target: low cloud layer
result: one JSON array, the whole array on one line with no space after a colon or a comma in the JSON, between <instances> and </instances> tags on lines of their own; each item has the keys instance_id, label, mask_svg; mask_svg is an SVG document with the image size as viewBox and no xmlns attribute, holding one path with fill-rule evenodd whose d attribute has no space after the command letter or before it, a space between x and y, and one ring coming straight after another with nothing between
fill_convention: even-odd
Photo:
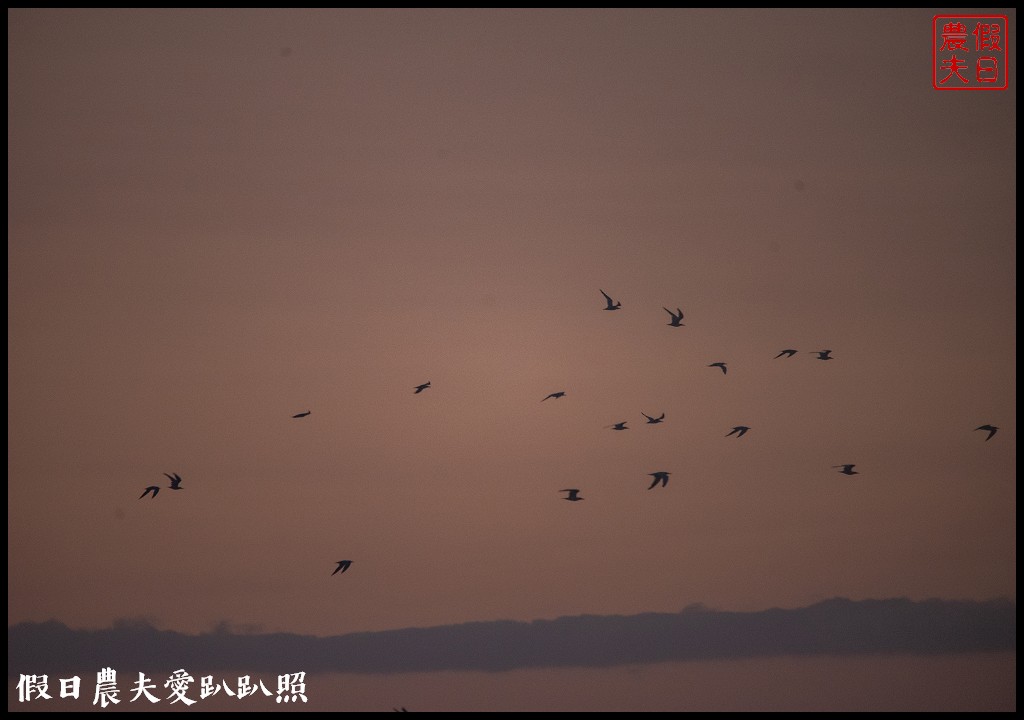
<instances>
[{"instance_id":1,"label":"low cloud layer","mask_svg":"<svg viewBox=\"0 0 1024 720\"><path fill-rule=\"evenodd\" d=\"M932 654L1016 650L1016 604L1008 599L984 602L832 599L804 608L742 613L690 608L676 614L649 613L630 616L578 616L528 622L498 621L342 635L324 638L286 634L233 634L223 626L213 633L194 636L156 629L147 622L121 623L105 630L73 630L58 622L22 623L9 628L8 674L75 672L109 666L163 671L186 666L200 672L235 669L274 673L285 667L300 667L307 672L386 673L456 670L498 671L541 667L605 667L631 663L799 655L846 655L876 653Z\"/></svg>"}]
</instances>

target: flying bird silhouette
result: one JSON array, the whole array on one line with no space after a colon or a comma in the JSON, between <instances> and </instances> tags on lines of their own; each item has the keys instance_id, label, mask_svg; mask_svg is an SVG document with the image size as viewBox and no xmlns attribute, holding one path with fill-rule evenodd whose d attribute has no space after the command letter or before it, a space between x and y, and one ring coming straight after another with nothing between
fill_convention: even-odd
<instances>
[{"instance_id":1,"label":"flying bird silhouette","mask_svg":"<svg viewBox=\"0 0 1024 720\"><path fill-rule=\"evenodd\" d=\"M845 464L841 465L831 466L834 468L841 468L840 473L848 475L859 474L858 471L853 470L856 464Z\"/></svg>"},{"instance_id":2,"label":"flying bird silhouette","mask_svg":"<svg viewBox=\"0 0 1024 720\"><path fill-rule=\"evenodd\" d=\"M416 386L414 390L414 394L418 394L422 392L422 391L431 387L431 381L426 382L426 383Z\"/></svg>"},{"instance_id":3,"label":"flying bird silhouette","mask_svg":"<svg viewBox=\"0 0 1024 720\"><path fill-rule=\"evenodd\" d=\"M671 315L671 320L669 325L673 327L681 327L685 325L682 323L683 317L683 313L678 307L675 313L667 308L663 307L663 309Z\"/></svg>"},{"instance_id":4,"label":"flying bird silhouette","mask_svg":"<svg viewBox=\"0 0 1024 720\"><path fill-rule=\"evenodd\" d=\"M667 486L667 481L668 483L670 472L660 471L647 474L655 478L648 489L653 489L660 482L663 487Z\"/></svg>"},{"instance_id":5,"label":"flying bird silhouette","mask_svg":"<svg viewBox=\"0 0 1024 720\"><path fill-rule=\"evenodd\" d=\"M558 392L552 393L545 397L542 401L553 398L557 399L565 396L567 392L562 391Z\"/></svg>"},{"instance_id":6,"label":"flying bird silhouette","mask_svg":"<svg viewBox=\"0 0 1024 720\"><path fill-rule=\"evenodd\" d=\"M798 351L794 349L787 349L780 352L774 359L777 359L783 356L789 357L793 357Z\"/></svg>"},{"instance_id":7,"label":"flying bird silhouette","mask_svg":"<svg viewBox=\"0 0 1024 720\"><path fill-rule=\"evenodd\" d=\"M659 417L655 418L647 415L641 411L641 413L647 420L647 424L658 424L662 422L665 417L664 411Z\"/></svg>"},{"instance_id":8,"label":"flying bird silhouette","mask_svg":"<svg viewBox=\"0 0 1024 720\"><path fill-rule=\"evenodd\" d=\"M742 437L750 428L747 426L737 426L732 429L733 430L724 437L730 436L734 434L738 433L737 437Z\"/></svg>"},{"instance_id":9,"label":"flying bird silhouette","mask_svg":"<svg viewBox=\"0 0 1024 720\"><path fill-rule=\"evenodd\" d=\"M293 420L295 418L300 418L305 417L311 414L311 411L306 411L292 416Z\"/></svg>"},{"instance_id":10,"label":"flying bird silhouette","mask_svg":"<svg viewBox=\"0 0 1024 720\"><path fill-rule=\"evenodd\" d=\"M332 576L340 572L344 573L348 569L353 562L350 560L344 560L340 561L337 561L337 567L332 574Z\"/></svg>"},{"instance_id":11,"label":"flying bird silhouette","mask_svg":"<svg viewBox=\"0 0 1024 720\"><path fill-rule=\"evenodd\" d=\"M630 429L626 425L627 421L623 421L615 424L611 426L604 426L608 428L615 430L625 430Z\"/></svg>"},{"instance_id":12,"label":"flying bird silhouette","mask_svg":"<svg viewBox=\"0 0 1024 720\"><path fill-rule=\"evenodd\" d=\"M180 486L181 480L180 476L176 473L172 474L163 473L171 482L170 489L178 490L183 489Z\"/></svg>"},{"instance_id":13,"label":"flying bird silhouette","mask_svg":"<svg viewBox=\"0 0 1024 720\"><path fill-rule=\"evenodd\" d=\"M602 290L600 290L601 294L605 297L607 304L606 310L616 310L621 308L621 302L614 302L611 297Z\"/></svg>"},{"instance_id":14,"label":"flying bird silhouette","mask_svg":"<svg viewBox=\"0 0 1024 720\"><path fill-rule=\"evenodd\" d=\"M568 496L562 499L575 502L575 501L579 501L584 499L577 494L581 491L578 489L564 489L559 492L567 492L570 494Z\"/></svg>"},{"instance_id":15,"label":"flying bird silhouette","mask_svg":"<svg viewBox=\"0 0 1024 720\"><path fill-rule=\"evenodd\" d=\"M817 359L824 360L828 360L835 359L830 356L832 350L824 350L820 351L809 351L813 354L819 355Z\"/></svg>"},{"instance_id":16,"label":"flying bird silhouette","mask_svg":"<svg viewBox=\"0 0 1024 720\"><path fill-rule=\"evenodd\" d=\"M982 425L974 430L984 430L989 433L985 440L986 442L992 438L999 428L995 426L991 425Z\"/></svg>"},{"instance_id":17,"label":"flying bird silhouette","mask_svg":"<svg viewBox=\"0 0 1024 720\"><path fill-rule=\"evenodd\" d=\"M150 486L145 489L143 494L138 498L141 499L147 495L148 493L152 492L152 497L155 498L160 488L157 486Z\"/></svg>"},{"instance_id":18,"label":"flying bird silhouette","mask_svg":"<svg viewBox=\"0 0 1024 720\"><path fill-rule=\"evenodd\" d=\"M723 374L727 374L726 362L716 362L708 365L708 367L718 367L722 370Z\"/></svg>"}]
</instances>

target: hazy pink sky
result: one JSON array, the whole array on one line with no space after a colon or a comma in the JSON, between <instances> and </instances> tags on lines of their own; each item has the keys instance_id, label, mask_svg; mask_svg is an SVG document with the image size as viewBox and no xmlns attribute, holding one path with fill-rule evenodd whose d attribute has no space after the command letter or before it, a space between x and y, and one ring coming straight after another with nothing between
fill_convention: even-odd
<instances>
[{"instance_id":1,"label":"hazy pink sky","mask_svg":"<svg viewBox=\"0 0 1024 720\"><path fill-rule=\"evenodd\" d=\"M737 611L806 605L825 598L1015 598L1016 165L1015 12L1009 14L1010 90L942 93L931 88L931 10L855 11L565 10L41 10L9 9L9 623L55 619L75 627L105 627L118 618L144 616L163 628L195 633L219 623L319 635L485 620L676 611L694 602ZM163 472L181 474L183 490L138 500L146 485L167 485ZM669 486L648 491L650 472L671 470ZM685 328L670 328L663 307L683 308ZM560 488L579 488L586 502L562 502ZM623 304L606 313L599 287ZM743 438L723 437L736 424L753 428ZM355 561L345 575L329 576L343 558ZM856 463L857 476L838 474L839 463ZM976 426L1000 426L990 442ZM641 411L667 420L645 427ZM627 419L628 433L605 427Z\"/></svg>"}]
</instances>

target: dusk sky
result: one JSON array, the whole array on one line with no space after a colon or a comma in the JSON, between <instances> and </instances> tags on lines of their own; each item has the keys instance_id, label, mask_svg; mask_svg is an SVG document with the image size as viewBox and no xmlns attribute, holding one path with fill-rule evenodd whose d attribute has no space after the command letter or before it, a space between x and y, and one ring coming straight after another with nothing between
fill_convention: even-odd
<instances>
[{"instance_id":1,"label":"dusk sky","mask_svg":"<svg viewBox=\"0 0 1024 720\"><path fill-rule=\"evenodd\" d=\"M947 93L932 88L932 17L945 10L9 10L8 388L9 624L50 621L92 631L129 621L179 633L342 635L507 620L678 612L689 606L744 613L809 606L831 598L1016 602L1016 11L970 11L1008 16L1009 90ZM406 672L321 683L310 701L345 710L544 709L1015 709L1015 651L906 657L906 686L891 689L895 657L678 661L592 669L539 667L487 673ZM47 667L9 668L9 708L18 673L48 673ZM667 486L649 489L654 471L671 472ZM584 502L565 502L563 488L578 488ZM684 311L678 329L663 308ZM609 313L601 289L622 305ZM182 476L176 492L163 473Z\"/></svg>"}]
</instances>

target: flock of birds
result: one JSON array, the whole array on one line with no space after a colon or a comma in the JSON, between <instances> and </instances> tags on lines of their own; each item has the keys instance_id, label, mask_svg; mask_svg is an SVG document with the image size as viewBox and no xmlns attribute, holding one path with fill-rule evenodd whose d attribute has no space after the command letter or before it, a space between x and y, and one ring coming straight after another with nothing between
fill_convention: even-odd
<instances>
[{"instance_id":1,"label":"flock of birds","mask_svg":"<svg viewBox=\"0 0 1024 720\"><path fill-rule=\"evenodd\" d=\"M175 490L179 490L183 489L180 484L182 480L180 476L176 473L173 474L163 473L171 482L169 489ZM160 490L159 486L152 485L147 487L139 499L141 499L151 492L154 499Z\"/></svg>"},{"instance_id":2,"label":"flock of birds","mask_svg":"<svg viewBox=\"0 0 1024 720\"><path fill-rule=\"evenodd\" d=\"M667 471L658 471L647 474L654 478L647 490L653 489L658 486L666 487L671 473ZM678 307L674 312L667 308L662 308L670 315L671 319L668 325L672 327L683 327L684 312ZM614 311L622 308L621 301L616 301L601 289L600 291L606 302L605 311ZM581 490L577 488L566 488L558 492L569 493L562 499L572 502L584 500L580 495ZM163 473L170 481L169 489L181 491L181 477L176 473L171 474ZM841 473L850 476L860 473L854 469L855 464L841 464L832 466ZM347 571L352 564L353 560L338 560L331 576ZM741 425L733 427L726 436L742 437L752 428ZM974 429L987 431L986 443L995 435L999 428L990 424L985 424ZM662 423L666 417L664 412L656 417L640 412L649 425ZM832 360L832 350L826 349L819 351L809 351L820 360ZM139 499L151 494L154 499L161 488L155 485L147 486ZM791 358L800 352L795 349L784 349L775 358ZM605 427L617 431L629 430L626 420ZM563 398L567 395L566 391L557 391L547 395L541 401ZM709 368L720 368L724 375L728 372L726 362L713 362L708 365ZM414 395L431 388L431 381L413 387ZM311 409L290 416L295 420L311 415Z\"/></svg>"}]
</instances>

